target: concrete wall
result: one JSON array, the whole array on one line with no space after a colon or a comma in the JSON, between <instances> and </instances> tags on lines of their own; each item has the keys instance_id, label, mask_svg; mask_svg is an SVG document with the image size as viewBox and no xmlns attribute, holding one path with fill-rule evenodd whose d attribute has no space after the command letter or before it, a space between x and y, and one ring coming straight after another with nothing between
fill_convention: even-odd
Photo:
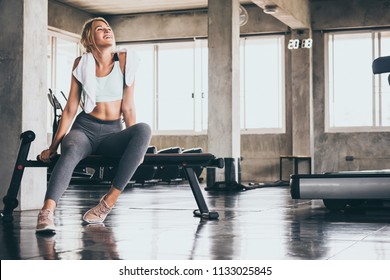
<instances>
[{"instance_id":1,"label":"concrete wall","mask_svg":"<svg viewBox=\"0 0 390 280\"><path fill-rule=\"evenodd\" d=\"M58 2L48 0L48 26L56 28L64 31L69 32L76 34L80 34L81 33L84 22L94 16L88 13L71 7Z\"/></svg>"},{"instance_id":2,"label":"concrete wall","mask_svg":"<svg viewBox=\"0 0 390 280\"><path fill-rule=\"evenodd\" d=\"M22 103L23 97L20 93L22 90L22 72L23 62L17 58L23 56L23 44L19 43L23 41L23 33L19 32L23 27L23 20L19 15L23 8L23 3L19 1L12 2L12 6L5 6L4 1L0 1L0 24L3 26L13 26L13 28L4 28L1 37L0 49L1 53L0 60L0 129L0 140L1 146L0 151L0 155L2 159L2 163L0 166L0 182L6 186L0 188L1 192L1 198L5 195L11 178L11 173L16 157L16 152L19 146L18 138L21 132L22 120L22 115L18 112ZM19 73L12 76L8 73Z\"/></svg>"},{"instance_id":3,"label":"concrete wall","mask_svg":"<svg viewBox=\"0 0 390 280\"><path fill-rule=\"evenodd\" d=\"M13 1L0 1L0 25L4 27L1 35L0 46L0 154L1 161L0 168L0 196L3 197L8 189L20 142L19 137L22 131L32 130L36 133L37 138L30 150L32 155L37 154L47 146L46 140L46 105L47 83L46 79L47 53L47 1L43 0L32 1L20 0ZM37 208L41 206L46 188L46 169L38 168L34 172L30 170L25 170L19 194L19 210Z\"/></svg>"},{"instance_id":4,"label":"concrete wall","mask_svg":"<svg viewBox=\"0 0 390 280\"><path fill-rule=\"evenodd\" d=\"M207 10L193 10L195 11L169 13L163 14L155 14L110 16L106 17L110 24L114 29L117 42L151 41L156 40L181 39L188 39L196 37L207 37L208 30L207 23L208 19ZM249 5L247 9L249 16L249 20L247 24L241 28L241 34L275 33L276 32L287 32L289 28L271 16L264 14L260 8L254 5Z\"/></svg>"},{"instance_id":5,"label":"concrete wall","mask_svg":"<svg viewBox=\"0 0 390 280\"><path fill-rule=\"evenodd\" d=\"M372 27L389 27L390 17L389 11L390 7L390 1L388 0L329 0L317 0L311 2L311 9L312 29L315 30L338 29L349 28Z\"/></svg>"},{"instance_id":6,"label":"concrete wall","mask_svg":"<svg viewBox=\"0 0 390 280\"><path fill-rule=\"evenodd\" d=\"M31 130L35 132L36 138L31 146L29 159L33 158L49 145L46 140L47 129L46 127L47 109L47 37L48 25L73 33L80 33L83 22L91 16L81 11L48 0L14 0L12 1L0 1L0 24L4 27L1 33L0 48L0 132L0 156L1 160L0 169L0 197L3 198L7 192L19 147L19 137L22 131ZM31 169L27 168L24 173L18 198L19 204L17 210L37 209L41 207L46 189L46 168ZM0 204L3 209L1 198Z\"/></svg>"}]
</instances>

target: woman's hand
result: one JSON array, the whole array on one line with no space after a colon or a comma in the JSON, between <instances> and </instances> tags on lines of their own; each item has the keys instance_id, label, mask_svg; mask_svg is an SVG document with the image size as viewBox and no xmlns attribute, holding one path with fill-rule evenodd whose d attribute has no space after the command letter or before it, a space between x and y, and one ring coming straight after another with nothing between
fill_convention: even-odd
<instances>
[{"instance_id":1,"label":"woman's hand","mask_svg":"<svg viewBox=\"0 0 390 280\"><path fill-rule=\"evenodd\" d=\"M47 150L42 151L40 155L39 154L39 159L42 161L46 163L50 163L52 158L57 155L57 151L55 150L49 149L45 149Z\"/></svg>"}]
</instances>

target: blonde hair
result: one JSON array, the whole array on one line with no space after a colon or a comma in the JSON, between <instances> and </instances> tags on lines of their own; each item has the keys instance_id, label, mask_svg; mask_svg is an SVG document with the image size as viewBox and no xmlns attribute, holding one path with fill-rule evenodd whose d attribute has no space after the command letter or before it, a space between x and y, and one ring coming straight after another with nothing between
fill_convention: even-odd
<instances>
[{"instance_id":1,"label":"blonde hair","mask_svg":"<svg viewBox=\"0 0 390 280\"><path fill-rule=\"evenodd\" d=\"M96 17L86 21L83 26L80 42L83 46L85 48L86 52L92 52L93 49L99 50L95 42L94 38L94 34L92 28L92 23L96 21L100 21L104 22L109 27L109 23L104 18L100 17Z\"/></svg>"}]
</instances>

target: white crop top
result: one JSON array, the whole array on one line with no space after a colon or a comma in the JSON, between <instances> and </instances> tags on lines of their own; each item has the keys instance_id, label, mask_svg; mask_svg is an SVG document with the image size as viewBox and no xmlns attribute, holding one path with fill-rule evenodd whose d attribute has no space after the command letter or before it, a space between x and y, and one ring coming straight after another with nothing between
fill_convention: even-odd
<instances>
[{"instance_id":1,"label":"white crop top","mask_svg":"<svg viewBox=\"0 0 390 280\"><path fill-rule=\"evenodd\" d=\"M92 112L95 106L97 101L96 95L101 95L102 100L118 100L122 99L124 83L128 86L132 85L134 81L135 75L139 65L139 57L132 51L124 49L118 51L121 52L126 52L125 73L124 78L119 66L119 62L115 62L114 68L108 76L101 78L96 78L96 64L92 53L87 53L82 56L77 67L73 72L74 77L82 84L82 91L84 99L84 111L88 113ZM119 90L116 89L121 88L119 98ZM100 83L100 90L98 87L98 83ZM119 77L121 77L121 81L119 83Z\"/></svg>"},{"instance_id":2,"label":"white crop top","mask_svg":"<svg viewBox=\"0 0 390 280\"><path fill-rule=\"evenodd\" d=\"M121 100L123 96L124 80L124 76L120 68L119 61L115 61L114 66L111 72L107 76L103 77L96 77L96 102L107 102Z\"/></svg>"}]
</instances>

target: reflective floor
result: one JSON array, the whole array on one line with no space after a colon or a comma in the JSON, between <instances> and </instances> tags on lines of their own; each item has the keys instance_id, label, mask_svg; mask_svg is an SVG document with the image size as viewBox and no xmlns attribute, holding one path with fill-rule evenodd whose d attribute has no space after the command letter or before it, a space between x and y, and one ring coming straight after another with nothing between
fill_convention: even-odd
<instances>
[{"instance_id":1,"label":"reflective floor","mask_svg":"<svg viewBox=\"0 0 390 280\"><path fill-rule=\"evenodd\" d=\"M67 190L55 214L57 234L50 236L35 235L36 218L38 211L24 211L14 213L15 221L11 224L1 223L0 239L1 243L0 259L39 259L94 260L98 259L151 260L231 260L235 259L300 260L325 260L390 259L390 208L373 206L336 213L329 212L320 201L295 201L290 198L288 187L268 187L235 193L213 192L203 192L210 210L218 211L220 215L219 220L207 221L194 217L192 213L196 206L190 187L185 184L157 185L128 187L107 219L104 225L84 225L81 220L81 215L98 201L108 188L107 186L90 186L74 185Z\"/></svg>"}]
</instances>

